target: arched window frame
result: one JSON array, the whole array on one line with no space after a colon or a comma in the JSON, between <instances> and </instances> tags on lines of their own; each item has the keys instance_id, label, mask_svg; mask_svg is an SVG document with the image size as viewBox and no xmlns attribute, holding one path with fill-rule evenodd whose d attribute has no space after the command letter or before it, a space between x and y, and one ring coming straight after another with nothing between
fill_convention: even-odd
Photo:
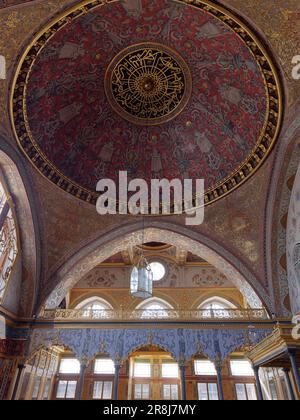
<instances>
[{"instance_id":1,"label":"arched window frame","mask_svg":"<svg viewBox=\"0 0 300 420\"><path fill-rule=\"evenodd\" d=\"M17 258L19 240L16 219L13 202L7 188L1 168L0 169L0 305L2 304L5 298L13 269Z\"/></svg>"},{"instance_id":2,"label":"arched window frame","mask_svg":"<svg viewBox=\"0 0 300 420\"><path fill-rule=\"evenodd\" d=\"M86 319L91 317L95 319L99 319L108 318L110 317L110 312L112 312L114 308L112 306L108 301L98 296L93 296L83 300L78 304L76 305L75 309L83 311L83 315ZM95 304L98 304L102 306L102 308L97 308L95 309L91 307Z\"/></svg>"},{"instance_id":3,"label":"arched window frame","mask_svg":"<svg viewBox=\"0 0 300 420\"><path fill-rule=\"evenodd\" d=\"M108 301L101 297L97 296L93 296L83 300L79 303L76 305L75 309L81 310L93 305L94 303L98 303L108 310L113 310L113 308L111 304Z\"/></svg>"},{"instance_id":4,"label":"arched window frame","mask_svg":"<svg viewBox=\"0 0 300 420\"><path fill-rule=\"evenodd\" d=\"M153 297L143 302L136 307L136 311L140 312L140 317L143 319L148 319L157 318L155 319L164 318L169 318L168 312L166 312L170 310L174 311L174 309L171 304L170 304L166 301L160 298ZM162 308L153 311L148 307L156 304L158 305Z\"/></svg>"},{"instance_id":5,"label":"arched window frame","mask_svg":"<svg viewBox=\"0 0 300 420\"><path fill-rule=\"evenodd\" d=\"M203 311L202 315L205 317L210 318L212 316L212 311L214 311L214 315L216 318L220 317L221 318L227 317L226 311L233 310L237 310L238 308L237 306L231 303L231 302L224 298L219 296L214 296L207 299L200 304L198 308L199 310ZM219 308L213 308L214 304L216 304L221 307ZM219 315L218 313L219 310ZM229 318L229 313L228 316Z\"/></svg>"}]
</instances>

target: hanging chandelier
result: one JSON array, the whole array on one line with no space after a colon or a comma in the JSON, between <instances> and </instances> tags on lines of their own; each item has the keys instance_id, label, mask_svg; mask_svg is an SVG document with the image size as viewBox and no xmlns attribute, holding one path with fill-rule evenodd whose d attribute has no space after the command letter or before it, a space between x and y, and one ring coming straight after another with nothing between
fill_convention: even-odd
<instances>
[{"instance_id":1,"label":"hanging chandelier","mask_svg":"<svg viewBox=\"0 0 300 420\"><path fill-rule=\"evenodd\" d=\"M149 264L144 255L142 253L139 258L131 273L131 295L138 298L145 299L152 297L153 293L153 273Z\"/></svg>"}]
</instances>

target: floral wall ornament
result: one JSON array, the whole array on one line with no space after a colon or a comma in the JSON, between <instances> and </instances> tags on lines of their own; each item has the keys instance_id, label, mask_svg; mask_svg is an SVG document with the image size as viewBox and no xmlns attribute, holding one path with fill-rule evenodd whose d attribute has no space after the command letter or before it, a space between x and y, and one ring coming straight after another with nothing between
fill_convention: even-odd
<instances>
[{"instance_id":1,"label":"floral wall ornament","mask_svg":"<svg viewBox=\"0 0 300 420\"><path fill-rule=\"evenodd\" d=\"M257 329L250 331L245 336L245 329L158 329L152 330L146 329L126 329L122 330L110 329L57 329L58 337L54 330L40 329L35 329L31 337L29 353L27 354L32 354L42 347L50 348L54 344L64 346L70 349L75 353L77 358L81 360L84 357L92 360L95 356L99 354L100 343L105 343L105 348L110 357L114 360L123 361L128 358L132 352L148 344L154 345L170 353L177 361L184 360L188 361L194 356L198 354L200 349L211 361L224 360L233 352L243 346L249 345L254 346L273 332L269 329Z\"/></svg>"}]
</instances>

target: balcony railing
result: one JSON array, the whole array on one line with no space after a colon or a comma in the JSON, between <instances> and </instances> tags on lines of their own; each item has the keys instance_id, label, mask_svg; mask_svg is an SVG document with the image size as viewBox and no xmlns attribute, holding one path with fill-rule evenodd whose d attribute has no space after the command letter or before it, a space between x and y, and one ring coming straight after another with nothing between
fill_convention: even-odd
<instances>
[{"instance_id":1,"label":"balcony railing","mask_svg":"<svg viewBox=\"0 0 300 420\"><path fill-rule=\"evenodd\" d=\"M250 320L257 321L270 319L265 309L229 309L215 310L211 309L199 310L172 310L168 309L154 310L135 310L131 311L123 310L91 310L83 309L79 310L75 309L69 309L65 310L59 309L53 310L44 310L40 317L40 318L50 320L77 320L116 321L135 321L140 320L145 321L152 320L159 321L164 320L175 321L200 321L204 320L208 321L217 320L217 321L222 320L226 321L235 320L246 321Z\"/></svg>"}]
</instances>

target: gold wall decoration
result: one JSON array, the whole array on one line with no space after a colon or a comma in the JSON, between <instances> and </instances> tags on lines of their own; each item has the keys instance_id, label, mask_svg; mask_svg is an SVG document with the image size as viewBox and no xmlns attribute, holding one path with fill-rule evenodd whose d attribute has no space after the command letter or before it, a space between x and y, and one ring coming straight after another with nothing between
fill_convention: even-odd
<instances>
[{"instance_id":1,"label":"gold wall decoration","mask_svg":"<svg viewBox=\"0 0 300 420\"><path fill-rule=\"evenodd\" d=\"M153 43L142 43L144 44L130 46L115 57L108 68L105 79L105 89L108 100L115 111L122 117L132 123L144 125L156 125L164 123L176 117L184 108L187 104L192 92L192 80L187 64L176 52L164 45Z\"/></svg>"}]
</instances>

